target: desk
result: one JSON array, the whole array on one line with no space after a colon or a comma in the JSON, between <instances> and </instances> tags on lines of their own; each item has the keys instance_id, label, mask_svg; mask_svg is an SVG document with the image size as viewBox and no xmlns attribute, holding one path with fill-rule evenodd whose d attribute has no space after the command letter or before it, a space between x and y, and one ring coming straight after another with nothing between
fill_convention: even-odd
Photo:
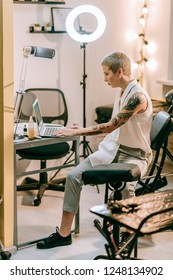
<instances>
[{"instance_id":1,"label":"desk","mask_svg":"<svg viewBox=\"0 0 173 280\"><path fill-rule=\"evenodd\" d=\"M79 163L79 139L81 139L77 136L72 136L70 137L62 137L48 138L44 138L20 142L15 142L14 145L14 245L19 248L20 247L36 243L38 240L33 241L21 244L18 244L18 233L17 214L17 177L22 176L33 174L36 174L47 171L56 170L60 168L66 168L70 167L75 166ZM16 173L16 154L17 150L24 149L28 149L33 147L37 147L41 146L50 145L57 143L61 143L63 142L73 142L74 144L74 149L75 153L74 154L75 158L73 163L68 164L68 163L62 166L58 166L50 167L40 170L41 169L31 171L21 172ZM79 233L79 210L75 218L75 230L74 228L75 233ZM43 236L41 239L44 238Z\"/></svg>"}]
</instances>

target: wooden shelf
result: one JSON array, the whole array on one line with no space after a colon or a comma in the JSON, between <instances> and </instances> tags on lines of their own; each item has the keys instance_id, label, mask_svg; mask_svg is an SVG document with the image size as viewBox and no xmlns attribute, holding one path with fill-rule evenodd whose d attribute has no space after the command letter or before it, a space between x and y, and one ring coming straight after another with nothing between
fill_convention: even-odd
<instances>
[{"instance_id":1,"label":"wooden shelf","mask_svg":"<svg viewBox=\"0 0 173 280\"><path fill-rule=\"evenodd\" d=\"M65 4L65 2L64 1L54 2L55 1L47 2L43 1L33 2L31 0L29 1L30 0L20 1L13 0L13 3L16 4L47 4L51 5L49 4L54 5L61 4Z\"/></svg>"}]
</instances>

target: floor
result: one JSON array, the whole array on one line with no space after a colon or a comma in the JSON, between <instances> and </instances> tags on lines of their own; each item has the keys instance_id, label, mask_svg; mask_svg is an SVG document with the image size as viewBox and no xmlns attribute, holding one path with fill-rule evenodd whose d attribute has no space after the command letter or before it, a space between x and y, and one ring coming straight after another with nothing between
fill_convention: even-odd
<instances>
[{"instance_id":1,"label":"floor","mask_svg":"<svg viewBox=\"0 0 173 280\"><path fill-rule=\"evenodd\" d=\"M40 250L36 248L35 244L31 246L21 248L10 258L13 260L91 260L99 254L105 254L105 240L94 226L93 220L99 217L97 217L88 210L95 205L102 204L103 202L104 186L99 186L99 194L96 187L87 185L83 187L81 198L80 211L80 234L73 234L73 245L45 250ZM47 191L44 196L39 207L32 206L32 202L36 193L32 191L28 191L26 192L18 192L18 233L19 243L39 239L49 235L55 231L55 227L59 225L60 221L63 198L63 192ZM147 236L139 239L138 252L138 257L143 259L152 260L173 260L173 232L164 232L162 233L158 233L151 236ZM168 186L165 188L172 188L173 181L173 177L168 177ZM172 163L167 162L167 169L172 171Z\"/></svg>"}]
</instances>

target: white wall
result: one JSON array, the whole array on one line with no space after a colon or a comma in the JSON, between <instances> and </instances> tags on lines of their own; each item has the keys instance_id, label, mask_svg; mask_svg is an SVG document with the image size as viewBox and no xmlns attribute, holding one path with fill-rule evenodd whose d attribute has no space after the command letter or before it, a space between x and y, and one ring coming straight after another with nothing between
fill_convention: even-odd
<instances>
[{"instance_id":1,"label":"white wall","mask_svg":"<svg viewBox=\"0 0 173 280\"><path fill-rule=\"evenodd\" d=\"M15 61L14 65L15 77L15 91L18 89L22 62L22 49L24 45L33 45L45 47L55 48L56 52L55 59L51 60L30 57L28 65L26 83L25 87L60 87L64 92L66 96L69 112L69 124L76 123L82 124L82 105L83 99L82 88L81 84L83 72L83 51L80 47L80 43L73 40L66 34L32 34L28 32L30 25L38 22L42 24L50 20L50 5L19 5L14 4L14 55ZM126 34L128 30L133 30L139 33L139 25L138 20L144 1L140 0L111 0L107 1L103 0L67 0L65 7L74 7L83 4L91 4L96 6L102 10L106 16L107 22L106 30L102 37L96 41L88 44L86 50L87 86L86 90L87 102L86 111L87 109L87 125L92 125L96 117L95 112L95 108L103 104L108 104L113 102L115 91L107 86L103 80L103 74L100 64L102 59L106 54L115 50L120 50L128 54L133 61L138 60L138 46L139 42L128 42L126 38ZM153 72L146 71L146 87L152 97L156 97L160 98L162 95L162 90L161 85L158 85L156 81L160 79L168 79L168 52L169 40L170 8L171 0L149 0L149 12L147 36L148 41L154 41L157 47L153 57L157 62L157 69Z\"/></svg>"}]
</instances>

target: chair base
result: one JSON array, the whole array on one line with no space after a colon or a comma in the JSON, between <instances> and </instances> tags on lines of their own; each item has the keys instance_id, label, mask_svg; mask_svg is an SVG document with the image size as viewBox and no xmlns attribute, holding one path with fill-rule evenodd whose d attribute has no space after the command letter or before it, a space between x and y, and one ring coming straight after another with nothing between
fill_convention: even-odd
<instances>
[{"instance_id":1,"label":"chair base","mask_svg":"<svg viewBox=\"0 0 173 280\"><path fill-rule=\"evenodd\" d=\"M26 177L22 183L21 185L17 186L17 191L37 190L38 190L37 196L36 197L33 202L33 203L35 206L39 206L41 204L41 200L46 190L59 191L64 192L66 178L64 177L58 179L52 180L46 183L47 182L40 183L39 181L29 177Z\"/></svg>"},{"instance_id":2,"label":"chair base","mask_svg":"<svg viewBox=\"0 0 173 280\"><path fill-rule=\"evenodd\" d=\"M11 257L11 253L9 251L5 251L4 248L4 247L1 241L0 242L0 251L1 259L4 260L9 260Z\"/></svg>"}]
</instances>

